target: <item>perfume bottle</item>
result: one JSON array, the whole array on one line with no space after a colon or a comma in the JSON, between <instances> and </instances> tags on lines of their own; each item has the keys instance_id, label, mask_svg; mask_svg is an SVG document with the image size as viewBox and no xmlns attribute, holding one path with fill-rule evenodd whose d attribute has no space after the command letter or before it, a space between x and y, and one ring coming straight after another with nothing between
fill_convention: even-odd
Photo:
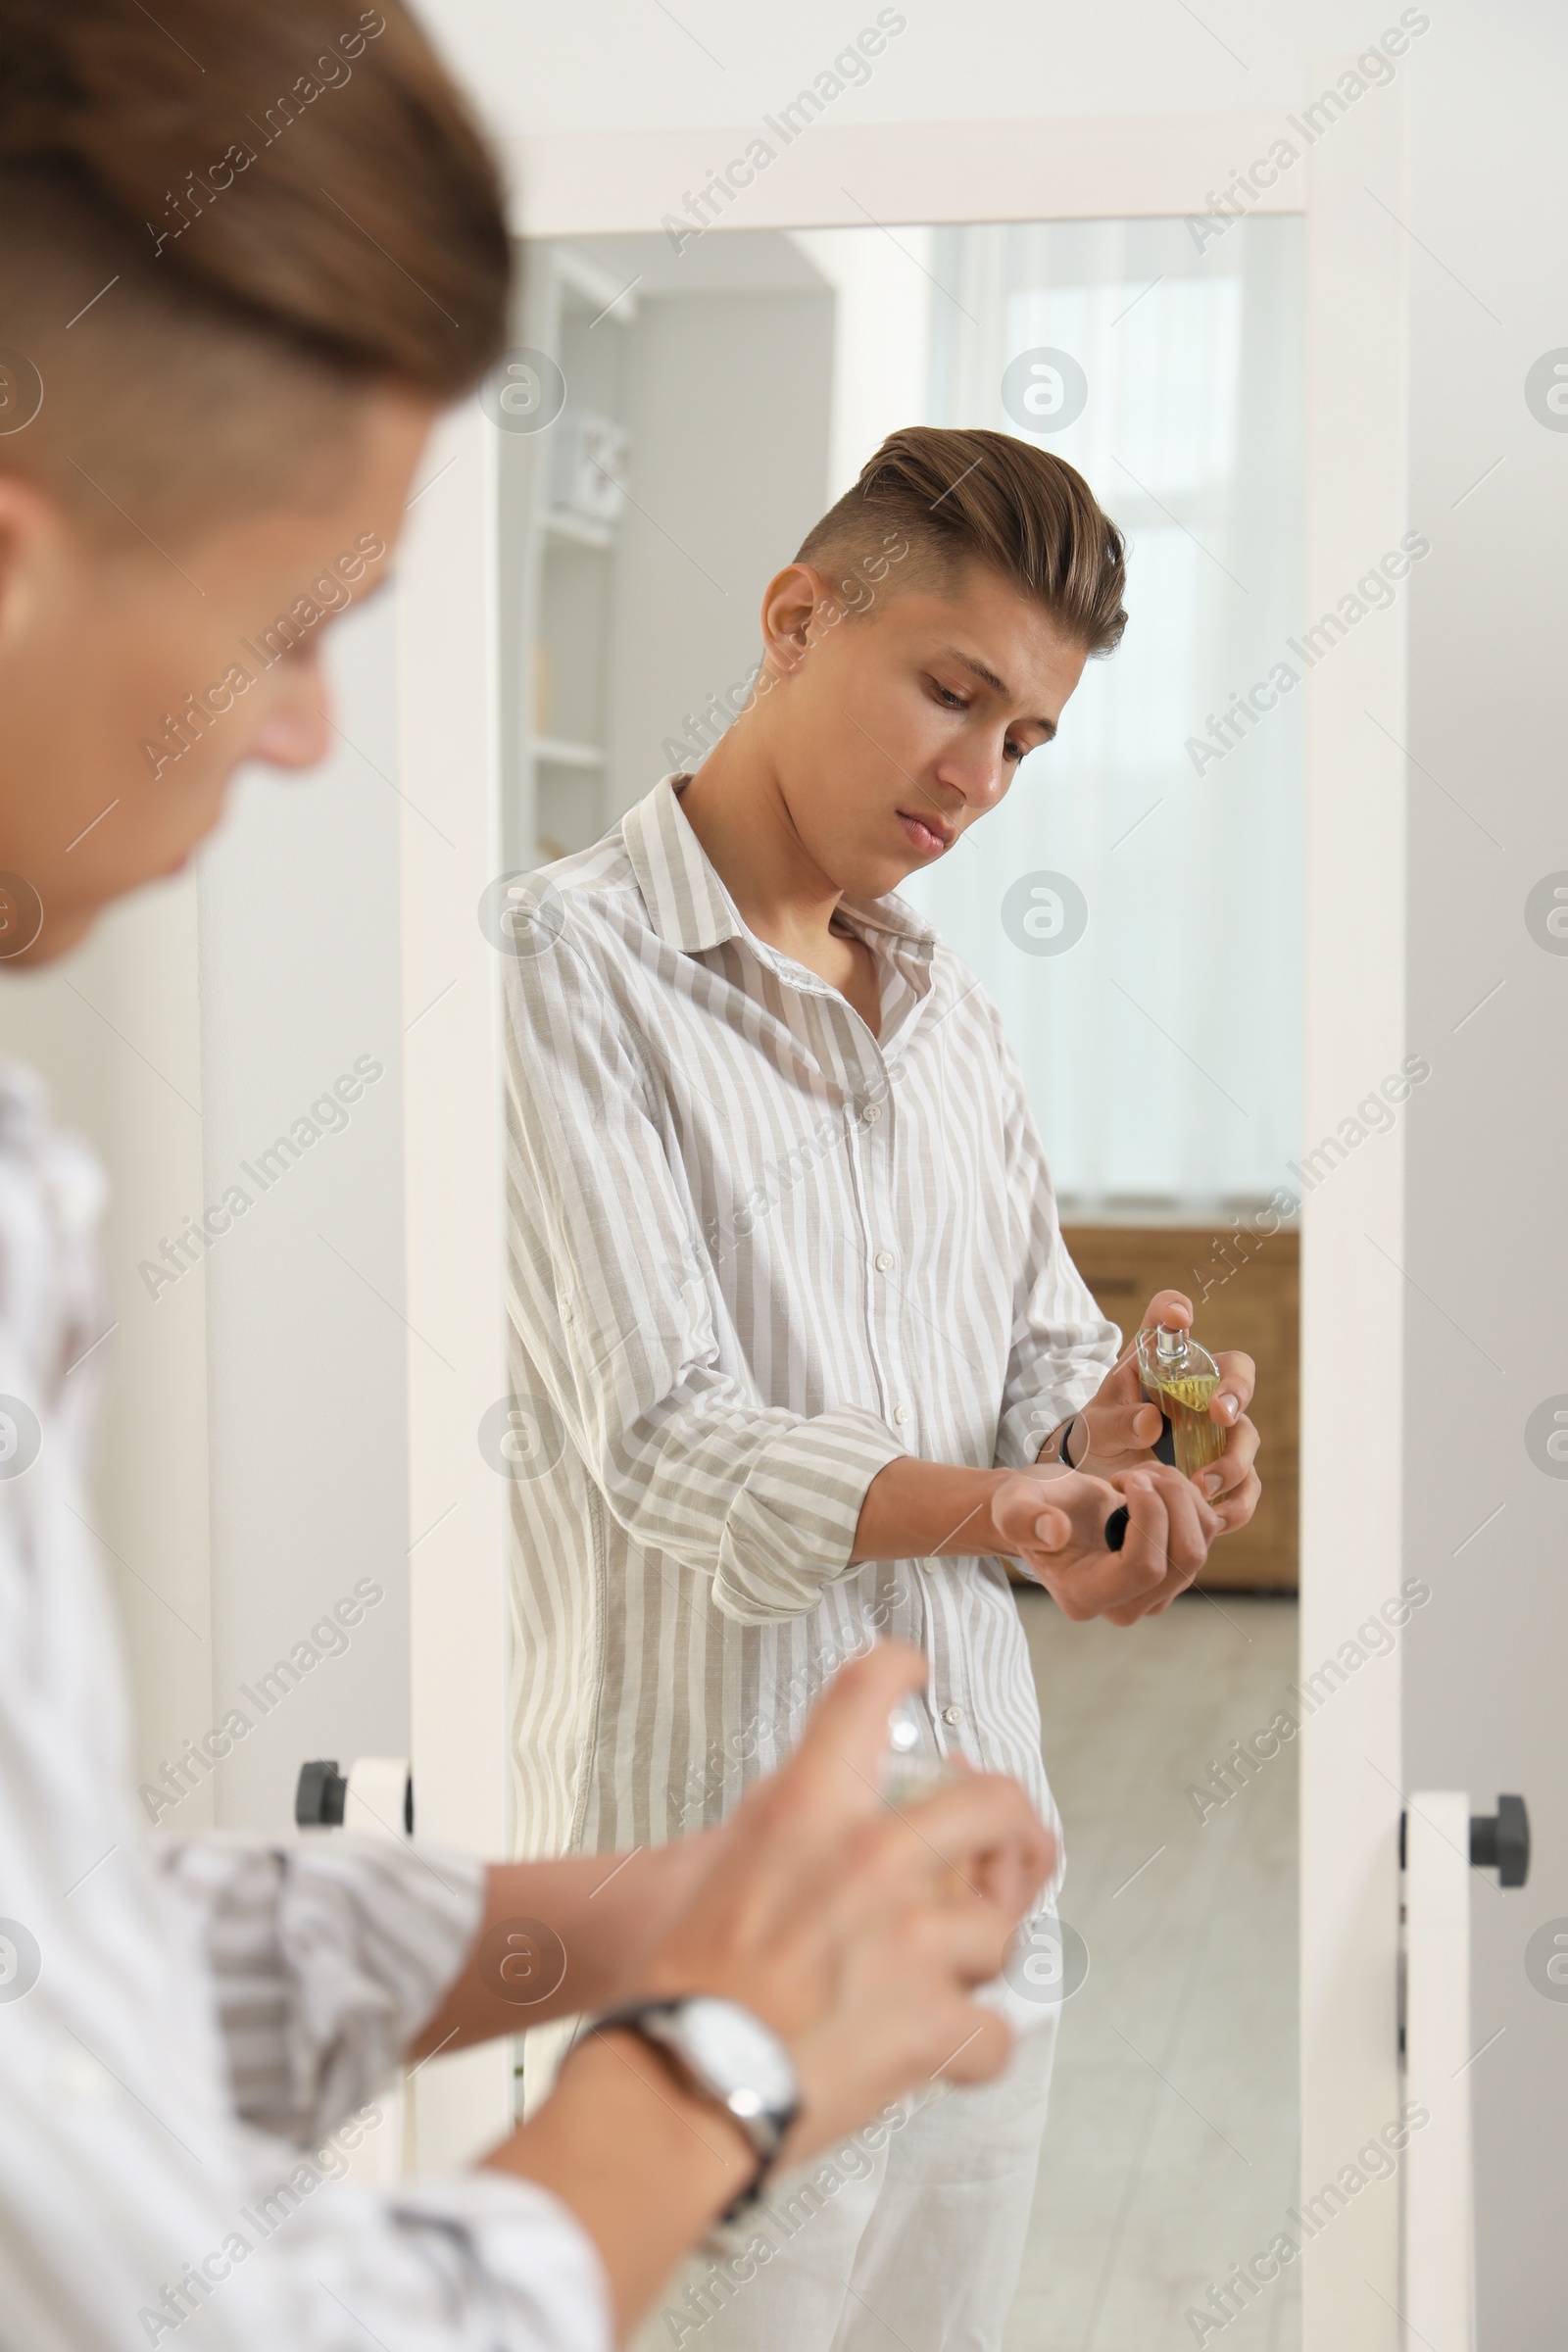
<instances>
[{"instance_id":1,"label":"perfume bottle","mask_svg":"<svg viewBox=\"0 0 1568 2352\"><path fill-rule=\"evenodd\" d=\"M888 1804L899 1811L921 1802L960 1777L957 1768L933 1752L922 1753L922 1729L917 1703L912 1695L905 1695L890 1712L888 1744L882 1771L882 1795Z\"/></svg>"},{"instance_id":2,"label":"perfume bottle","mask_svg":"<svg viewBox=\"0 0 1568 2352\"><path fill-rule=\"evenodd\" d=\"M1224 1449L1228 1431L1210 1419L1207 1411L1219 1378L1216 1361L1183 1328L1158 1325L1141 1329L1136 1343L1144 1396L1160 1408L1169 1423L1175 1466L1189 1478L1219 1457Z\"/></svg>"}]
</instances>

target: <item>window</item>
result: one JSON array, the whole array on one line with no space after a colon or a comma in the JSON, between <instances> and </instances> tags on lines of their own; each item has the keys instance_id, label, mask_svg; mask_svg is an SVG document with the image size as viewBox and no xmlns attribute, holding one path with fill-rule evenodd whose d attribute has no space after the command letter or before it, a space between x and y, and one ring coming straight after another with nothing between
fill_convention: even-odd
<instances>
[{"instance_id":1,"label":"window","mask_svg":"<svg viewBox=\"0 0 1568 2352\"><path fill-rule=\"evenodd\" d=\"M1301 525L1300 226L1294 218L1243 220L1200 256L1179 220L945 227L930 234L925 421L1027 432L1079 467L1129 538L1127 636L1116 656L1089 664L1056 742L1024 761L1004 807L907 890L996 996L1019 1056L1064 1201L1076 1215L1209 1207L1271 1194L1298 1152L1299 1127L1301 661L1287 645L1298 625Z\"/></svg>"}]
</instances>

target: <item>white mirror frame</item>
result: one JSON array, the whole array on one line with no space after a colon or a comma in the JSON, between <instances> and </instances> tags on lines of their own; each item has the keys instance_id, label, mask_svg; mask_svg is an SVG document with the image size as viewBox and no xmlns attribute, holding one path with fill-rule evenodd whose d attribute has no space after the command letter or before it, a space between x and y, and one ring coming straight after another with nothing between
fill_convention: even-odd
<instances>
[{"instance_id":1,"label":"white mirror frame","mask_svg":"<svg viewBox=\"0 0 1568 2352\"><path fill-rule=\"evenodd\" d=\"M474 911L500 861L493 429L472 402L442 427L401 566L402 790L439 819L456 848L433 857L425 823L404 816L408 1320L440 1345L409 1338L415 1779L424 1834L502 1851L508 1831L507 1606L504 1490L477 1453L476 1420L505 1388L499 1274L503 1263L498 973ZM1336 1171L1304 1207L1302 1263L1301 1646L1314 1667L1398 1589L1401 1559L1404 1139L1399 1128ZM1286 126L1268 115L1218 114L1113 121L810 128L723 218L750 227L1194 215ZM1306 680L1304 1136L1328 1135L1405 1055L1404 603L1342 643ZM1402 92L1396 88L1338 123L1256 207L1306 214L1306 612L1328 610L1407 528L1405 245L1398 225L1367 193L1402 187ZM1353 1677L1301 1730L1300 2027L1303 2188L1310 2195L1399 2112L1396 2032L1400 1690L1398 1669ZM519 232L535 237L652 229L754 132L551 137L518 150ZM1351 2204L1302 2254L1306 2352L1397 2352L1399 2200L1376 2190ZM456 2161L506 2128L506 2058L481 2052L432 2069L418 2085L424 2161Z\"/></svg>"}]
</instances>

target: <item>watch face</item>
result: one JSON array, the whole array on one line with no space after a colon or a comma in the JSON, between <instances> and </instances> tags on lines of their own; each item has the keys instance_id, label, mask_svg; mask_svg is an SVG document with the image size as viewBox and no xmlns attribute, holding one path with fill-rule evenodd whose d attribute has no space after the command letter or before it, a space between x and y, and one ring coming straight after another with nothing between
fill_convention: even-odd
<instances>
[{"instance_id":1,"label":"watch face","mask_svg":"<svg viewBox=\"0 0 1568 2352\"><path fill-rule=\"evenodd\" d=\"M778 2038L744 2008L714 1997L699 1996L683 2002L680 2014L681 2036L693 2062L717 2092L734 2106L736 2113L782 2115L795 2103L798 2087L788 2052Z\"/></svg>"}]
</instances>

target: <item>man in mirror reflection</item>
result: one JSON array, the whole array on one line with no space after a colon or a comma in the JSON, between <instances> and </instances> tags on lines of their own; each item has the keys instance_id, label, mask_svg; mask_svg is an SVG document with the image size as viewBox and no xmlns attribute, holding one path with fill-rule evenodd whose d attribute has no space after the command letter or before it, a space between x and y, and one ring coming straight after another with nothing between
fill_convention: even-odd
<instances>
[{"instance_id":1,"label":"man in mirror reflection","mask_svg":"<svg viewBox=\"0 0 1568 2352\"><path fill-rule=\"evenodd\" d=\"M890 1634L924 1651L930 1669L913 1735L925 1761L1013 1775L1054 1822L1034 1683L1005 1563L1043 1584L1068 1616L1130 1623L1164 1610L1258 1501L1250 1359L1225 1354L1210 1408L1225 1449L1191 1480L1152 1452L1162 1419L1065 1250L1044 1148L997 1010L973 975L897 893L1001 803L1024 756L1054 739L1088 659L1111 654L1125 629L1123 541L1077 471L1041 448L995 432L909 427L892 435L761 594L760 673L744 710L695 773L666 776L597 844L547 868L518 891L509 964L509 1307L516 1408L529 1442L512 1481L518 1656L513 1757L521 1851L656 1845L724 1818L750 1781L789 1755L813 1697L841 1663ZM910 2346L999 2346L1028 2223L1059 2011L1059 1977L1014 1964L993 1995L1019 2034L1006 2076L959 2097L928 2082L853 2180L820 2185L808 2228L774 2212L767 2254L718 2306L670 2303L658 2338L736 2352L870 2352L892 2333ZM524 2073L543 2087L570 2023L531 2035ZM1144 1321L1189 1326L1190 1302L1161 1293ZM1029 1933L1049 1949L1055 1881Z\"/></svg>"}]
</instances>

